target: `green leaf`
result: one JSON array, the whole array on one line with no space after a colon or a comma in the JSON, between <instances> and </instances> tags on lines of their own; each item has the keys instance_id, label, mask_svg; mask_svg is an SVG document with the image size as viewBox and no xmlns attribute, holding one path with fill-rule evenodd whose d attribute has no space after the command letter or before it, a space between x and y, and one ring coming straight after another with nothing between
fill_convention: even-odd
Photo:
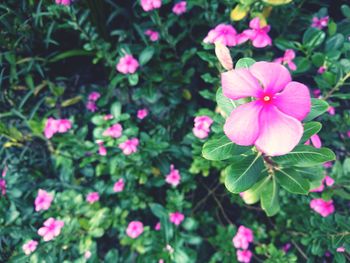
<instances>
[{"instance_id":1,"label":"green leaf","mask_svg":"<svg viewBox=\"0 0 350 263\"><path fill-rule=\"evenodd\" d=\"M215 160L213 161L224 160L228 159L236 155L238 155L243 153L249 150L249 147L245 147L234 144L231 140L228 139L226 135L224 135L219 138L212 139L206 142L203 147L202 152L203 157L209 160Z\"/></svg>"},{"instance_id":2,"label":"green leaf","mask_svg":"<svg viewBox=\"0 0 350 263\"><path fill-rule=\"evenodd\" d=\"M320 186L322 181L324 177L324 173L323 169L321 165L317 166L308 168L302 167L304 168L299 168L295 167L295 171L297 171L304 179L308 180L308 181L310 185L310 189L312 189L316 188Z\"/></svg>"},{"instance_id":3,"label":"green leaf","mask_svg":"<svg viewBox=\"0 0 350 263\"><path fill-rule=\"evenodd\" d=\"M316 28L311 27L304 33L303 38L303 46L309 49L314 49L321 45L325 39L326 35L323 31Z\"/></svg>"},{"instance_id":4,"label":"green leaf","mask_svg":"<svg viewBox=\"0 0 350 263\"><path fill-rule=\"evenodd\" d=\"M225 178L225 185L227 189L231 192L235 193L239 193L247 190L263 177L262 171L264 167L263 161L260 154L255 155L257 156L248 156L240 160L236 160L229 166L225 170L226 177Z\"/></svg>"},{"instance_id":5,"label":"green leaf","mask_svg":"<svg viewBox=\"0 0 350 263\"><path fill-rule=\"evenodd\" d=\"M263 189L261 193L261 206L268 216L272 216L278 213L280 209L279 200L279 195L278 197L279 190L278 185L276 182L276 180L272 179L267 182L267 184L265 184Z\"/></svg>"},{"instance_id":6,"label":"green leaf","mask_svg":"<svg viewBox=\"0 0 350 263\"><path fill-rule=\"evenodd\" d=\"M329 105L326 101L318 99L311 98L312 105L311 110L307 117L306 117L304 121L306 122L311 120L319 116L325 112L326 112L329 107Z\"/></svg>"},{"instance_id":7,"label":"green leaf","mask_svg":"<svg viewBox=\"0 0 350 263\"><path fill-rule=\"evenodd\" d=\"M278 38L274 40L274 43L276 47L282 50L291 49L299 49L300 43L281 38Z\"/></svg>"},{"instance_id":8,"label":"green leaf","mask_svg":"<svg viewBox=\"0 0 350 263\"><path fill-rule=\"evenodd\" d=\"M307 141L312 135L316 134L321 130L322 126L323 125L319 122L312 121L314 122L309 122L304 124L304 132L302 137L300 141L303 143Z\"/></svg>"},{"instance_id":9,"label":"green leaf","mask_svg":"<svg viewBox=\"0 0 350 263\"><path fill-rule=\"evenodd\" d=\"M254 59L250 58L242 58L238 60L236 64L235 69L244 68L248 68L256 62Z\"/></svg>"},{"instance_id":10,"label":"green leaf","mask_svg":"<svg viewBox=\"0 0 350 263\"><path fill-rule=\"evenodd\" d=\"M111 107L111 110L110 111L113 116L114 116L114 118L118 119L121 113L121 103L119 102L114 102Z\"/></svg>"},{"instance_id":11,"label":"green leaf","mask_svg":"<svg viewBox=\"0 0 350 263\"><path fill-rule=\"evenodd\" d=\"M142 66L146 64L150 61L154 54L154 47L150 46L148 47L146 47L141 53L139 57L139 62L141 66L142 64Z\"/></svg>"},{"instance_id":12,"label":"green leaf","mask_svg":"<svg viewBox=\"0 0 350 263\"><path fill-rule=\"evenodd\" d=\"M295 194L307 194L309 191L310 186L308 181L301 176L298 172L290 168L286 168L288 169L283 169L275 171L275 176L279 184L288 191Z\"/></svg>"},{"instance_id":13,"label":"green leaf","mask_svg":"<svg viewBox=\"0 0 350 263\"><path fill-rule=\"evenodd\" d=\"M326 41L325 47L325 51L327 52L335 50L341 50L342 46L343 46L344 40L345 40L343 35L339 33L337 33Z\"/></svg>"},{"instance_id":14,"label":"green leaf","mask_svg":"<svg viewBox=\"0 0 350 263\"><path fill-rule=\"evenodd\" d=\"M269 177L266 177L264 178L255 184L251 188L244 192L244 194L242 197L242 198L246 204L253 204L259 201L261 194L261 193L265 186L269 181L270 180Z\"/></svg>"},{"instance_id":15,"label":"green leaf","mask_svg":"<svg viewBox=\"0 0 350 263\"><path fill-rule=\"evenodd\" d=\"M64 59L71 57L80 56L94 56L94 52L87 51L83 50L70 50L61 53L53 57L48 60L49 63L57 62Z\"/></svg>"},{"instance_id":16,"label":"green leaf","mask_svg":"<svg viewBox=\"0 0 350 263\"><path fill-rule=\"evenodd\" d=\"M319 67L323 65L325 60L325 55L322 53L316 52L316 53L312 55L311 59L313 64L317 67Z\"/></svg>"},{"instance_id":17,"label":"green leaf","mask_svg":"<svg viewBox=\"0 0 350 263\"><path fill-rule=\"evenodd\" d=\"M291 152L287 154L282 156L278 156L273 158L274 161L280 164L292 166L307 167L313 166L324 163L324 162L331 161L335 159L335 155L330 149L326 148L322 148L318 149L311 146L305 145L299 145Z\"/></svg>"},{"instance_id":18,"label":"green leaf","mask_svg":"<svg viewBox=\"0 0 350 263\"><path fill-rule=\"evenodd\" d=\"M129 74L128 76L128 80L130 85L133 86L137 85L139 80L139 77L137 73L133 73L135 74Z\"/></svg>"},{"instance_id":19,"label":"green leaf","mask_svg":"<svg viewBox=\"0 0 350 263\"><path fill-rule=\"evenodd\" d=\"M350 18L350 7L347 5L343 4L341 7L341 11L344 16L348 18Z\"/></svg>"},{"instance_id":20,"label":"green leaf","mask_svg":"<svg viewBox=\"0 0 350 263\"><path fill-rule=\"evenodd\" d=\"M223 117L228 117L231 113L233 110L233 109L246 102L246 99L232 100L223 95L222 88L220 88L217 90L216 97L216 101L219 107L223 112L225 116Z\"/></svg>"},{"instance_id":21,"label":"green leaf","mask_svg":"<svg viewBox=\"0 0 350 263\"><path fill-rule=\"evenodd\" d=\"M299 74L297 73L302 73L308 71L310 69L311 65L308 59L303 57L296 57L294 61L297 67L297 69L292 73Z\"/></svg>"}]
</instances>

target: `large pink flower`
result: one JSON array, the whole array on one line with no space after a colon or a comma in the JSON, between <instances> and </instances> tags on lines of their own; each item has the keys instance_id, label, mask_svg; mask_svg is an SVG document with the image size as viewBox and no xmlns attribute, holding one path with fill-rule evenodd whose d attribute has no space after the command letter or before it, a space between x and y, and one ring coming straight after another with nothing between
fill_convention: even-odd
<instances>
[{"instance_id":1,"label":"large pink flower","mask_svg":"<svg viewBox=\"0 0 350 263\"><path fill-rule=\"evenodd\" d=\"M44 222L43 227L42 227L38 230L38 234L43 237L44 242L45 241L49 241L53 239L59 235L61 231L61 229L64 225L64 222L60 220L57 220L51 217Z\"/></svg>"},{"instance_id":2,"label":"large pink flower","mask_svg":"<svg viewBox=\"0 0 350 263\"><path fill-rule=\"evenodd\" d=\"M153 9L157 9L161 7L162 3L162 0L141 0L141 5L144 11L149 12L147 11L152 11Z\"/></svg>"},{"instance_id":3,"label":"large pink flower","mask_svg":"<svg viewBox=\"0 0 350 263\"><path fill-rule=\"evenodd\" d=\"M220 24L211 30L209 32L205 39L202 41L205 43L213 43L218 42L223 45L228 46L233 46L237 45L237 41L236 37L237 33L234 27L230 25L224 24Z\"/></svg>"},{"instance_id":4,"label":"large pink flower","mask_svg":"<svg viewBox=\"0 0 350 263\"><path fill-rule=\"evenodd\" d=\"M245 146L254 145L262 152L268 155L273 156L283 155L291 151L299 142L303 133L303 127L301 122L311 110L311 100L309 90L304 84L292 81L289 71L283 66L277 63L269 62L257 62L249 68L236 69L223 73L221 78L223 91L224 95L229 98L235 100L248 97L256 98L253 101L242 105L234 109L224 125L224 132L234 143Z\"/></svg>"},{"instance_id":5,"label":"large pink flower","mask_svg":"<svg viewBox=\"0 0 350 263\"><path fill-rule=\"evenodd\" d=\"M118 71L124 74L131 74L135 73L139 66L139 65L138 61L131 55L127 54L125 56L120 59L116 67L117 71Z\"/></svg>"},{"instance_id":6,"label":"large pink flower","mask_svg":"<svg viewBox=\"0 0 350 263\"><path fill-rule=\"evenodd\" d=\"M243 43L246 39L246 38L252 41L253 46L257 48L262 48L272 44L272 40L271 39L268 35L269 30L270 32L270 27L269 25L265 26L262 27L260 23L260 19L261 18L257 17L250 21L249 26L251 29L244 30L242 34L240 36L242 39L238 42ZM245 39L244 37L245 35L246 37Z\"/></svg>"},{"instance_id":7,"label":"large pink flower","mask_svg":"<svg viewBox=\"0 0 350 263\"><path fill-rule=\"evenodd\" d=\"M45 191L46 190L39 189L38 192L38 194L35 200L35 211L37 211L37 212L41 210L48 210L51 205L53 199L53 195Z\"/></svg>"},{"instance_id":8,"label":"large pink flower","mask_svg":"<svg viewBox=\"0 0 350 263\"><path fill-rule=\"evenodd\" d=\"M137 238L139 236L143 233L144 230L143 223L139 221L134 221L130 222L127 228L126 232L129 237L133 239Z\"/></svg>"}]
</instances>

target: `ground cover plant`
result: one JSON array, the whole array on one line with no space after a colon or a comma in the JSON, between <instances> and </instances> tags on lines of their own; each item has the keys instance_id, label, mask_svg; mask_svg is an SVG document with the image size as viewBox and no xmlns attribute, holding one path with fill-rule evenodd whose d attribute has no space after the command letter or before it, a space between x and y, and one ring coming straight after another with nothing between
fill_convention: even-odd
<instances>
[{"instance_id":1,"label":"ground cover plant","mask_svg":"<svg viewBox=\"0 0 350 263\"><path fill-rule=\"evenodd\" d=\"M211 262L350 262L350 229L349 214L350 186L350 7L348 1L312 0L142 0L138 1L88 0L63 0L49 1L5 0L0 5L0 65L0 171L0 262Z\"/></svg>"}]
</instances>

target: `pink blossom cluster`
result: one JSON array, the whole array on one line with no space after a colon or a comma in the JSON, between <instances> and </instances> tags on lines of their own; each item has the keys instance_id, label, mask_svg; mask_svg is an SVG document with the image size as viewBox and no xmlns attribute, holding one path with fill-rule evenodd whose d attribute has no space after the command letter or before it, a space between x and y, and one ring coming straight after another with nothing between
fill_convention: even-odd
<instances>
[{"instance_id":1,"label":"pink blossom cluster","mask_svg":"<svg viewBox=\"0 0 350 263\"><path fill-rule=\"evenodd\" d=\"M128 155L129 155L136 152L139 144L139 142L138 138L132 138L130 139L129 139L124 142L119 144L119 148L123 151L123 154Z\"/></svg>"},{"instance_id":2,"label":"pink blossom cluster","mask_svg":"<svg viewBox=\"0 0 350 263\"><path fill-rule=\"evenodd\" d=\"M150 41L154 42L158 40L159 38L159 33L156 31L154 31L150 29L149 29L145 31L145 35L147 35L149 37Z\"/></svg>"},{"instance_id":3,"label":"pink blossom cluster","mask_svg":"<svg viewBox=\"0 0 350 263\"><path fill-rule=\"evenodd\" d=\"M290 70L294 71L298 68L297 67L293 61L295 57L295 51L291 49L287 49L284 54L283 57L278 58L273 61L281 64L286 65L287 65Z\"/></svg>"},{"instance_id":4,"label":"pink blossom cluster","mask_svg":"<svg viewBox=\"0 0 350 263\"><path fill-rule=\"evenodd\" d=\"M251 259L252 255L252 251L248 250L249 244L253 242L254 238L253 231L250 229L241 225L241 227L240 225L236 234L233 238L233 243L234 247L238 249L237 252L237 260L240 262L245 262L249 263Z\"/></svg>"},{"instance_id":5,"label":"pink blossom cluster","mask_svg":"<svg viewBox=\"0 0 350 263\"><path fill-rule=\"evenodd\" d=\"M329 176L325 176L322 181L320 186L314 189L310 190L310 192L322 192L324 190L325 186L329 186L329 187L333 185L334 183L334 179Z\"/></svg>"},{"instance_id":6,"label":"pink blossom cluster","mask_svg":"<svg viewBox=\"0 0 350 263\"><path fill-rule=\"evenodd\" d=\"M249 25L250 29L245 29L242 33L238 34L236 30L233 26L225 24L220 24L210 31L203 41L206 43L213 43L218 42L223 45L231 47L244 43L249 40L251 41L253 46L257 48L262 48L271 45L272 41L268 34L270 30L270 25L262 26L261 22L259 17L256 17L250 21Z\"/></svg>"},{"instance_id":7,"label":"pink blossom cluster","mask_svg":"<svg viewBox=\"0 0 350 263\"><path fill-rule=\"evenodd\" d=\"M86 105L86 107L89 111L93 112L97 111L96 101L101 97L100 93L96 92L91 92L88 97L88 101Z\"/></svg>"},{"instance_id":8,"label":"pink blossom cluster","mask_svg":"<svg viewBox=\"0 0 350 263\"><path fill-rule=\"evenodd\" d=\"M130 238L134 239L141 235L143 233L144 229L143 223L139 221L133 221L131 222L130 222L126 230L126 233Z\"/></svg>"},{"instance_id":9,"label":"pink blossom cluster","mask_svg":"<svg viewBox=\"0 0 350 263\"><path fill-rule=\"evenodd\" d=\"M179 184L181 180L181 176L179 170L175 169L173 164L171 164L170 167L170 173L167 175L165 180L166 182L174 187L175 187Z\"/></svg>"},{"instance_id":10,"label":"pink blossom cluster","mask_svg":"<svg viewBox=\"0 0 350 263\"><path fill-rule=\"evenodd\" d=\"M64 133L71 129L72 125L69 119L55 119L50 117L50 118L47 119L46 124L44 130L44 134L47 139L50 139L54 134L59 133Z\"/></svg>"},{"instance_id":11,"label":"pink blossom cluster","mask_svg":"<svg viewBox=\"0 0 350 263\"><path fill-rule=\"evenodd\" d=\"M184 214L181 214L183 213L177 211L177 212L170 213L169 218L170 222L176 225L177 226L179 226L185 218Z\"/></svg>"},{"instance_id":12,"label":"pink blossom cluster","mask_svg":"<svg viewBox=\"0 0 350 263\"><path fill-rule=\"evenodd\" d=\"M102 135L105 136L111 137L114 138L118 138L122 135L122 131L123 131L122 127L119 123L115 123L117 124L114 124L110 127L105 130Z\"/></svg>"},{"instance_id":13,"label":"pink blossom cluster","mask_svg":"<svg viewBox=\"0 0 350 263\"><path fill-rule=\"evenodd\" d=\"M43 227L39 228L38 233L39 235L43 237L43 239L45 242L49 241L53 239L59 235L63 226L64 226L64 222L60 220L57 220L51 217L45 221L43 225Z\"/></svg>"},{"instance_id":14,"label":"pink blossom cluster","mask_svg":"<svg viewBox=\"0 0 350 263\"><path fill-rule=\"evenodd\" d=\"M45 191L46 190L39 189L38 192L38 194L36 198L34 203L35 205L35 211L37 211L37 212L41 210L48 210L50 207L53 200L53 195Z\"/></svg>"},{"instance_id":15,"label":"pink blossom cluster","mask_svg":"<svg viewBox=\"0 0 350 263\"><path fill-rule=\"evenodd\" d=\"M162 4L162 0L141 0L141 7L142 7L144 11L148 12L154 10L154 9L158 9L160 8Z\"/></svg>"},{"instance_id":16,"label":"pink blossom cluster","mask_svg":"<svg viewBox=\"0 0 350 263\"><path fill-rule=\"evenodd\" d=\"M136 72L139 66L139 62L131 55L130 54L126 54L121 58L120 59L116 67L116 70L121 73L124 74L132 74Z\"/></svg>"},{"instance_id":17,"label":"pink blossom cluster","mask_svg":"<svg viewBox=\"0 0 350 263\"><path fill-rule=\"evenodd\" d=\"M96 202L100 199L99 193L97 192L91 192L87 195L86 200L87 202L91 204L95 203Z\"/></svg>"},{"instance_id":18,"label":"pink blossom cluster","mask_svg":"<svg viewBox=\"0 0 350 263\"><path fill-rule=\"evenodd\" d=\"M326 201L321 198L318 198L311 200L310 205L311 209L312 209L323 217L326 217L335 212L335 208L333 204L333 200L330 200Z\"/></svg>"},{"instance_id":19,"label":"pink blossom cluster","mask_svg":"<svg viewBox=\"0 0 350 263\"><path fill-rule=\"evenodd\" d=\"M172 11L175 14L179 16L180 15L186 12L187 8L187 4L186 1L181 1L177 3L173 6Z\"/></svg>"},{"instance_id":20,"label":"pink blossom cluster","mask_svg":"<svg viewBox=\"0 0 350 263\"><path fill-rule=\"evenodd\" d=\"M319 17L313 17L312 22L311 28L312 27L317 28L321 30L322 29L325 27L327 27L329 20L329 16L324 16L326 17L317 18Z\"/></svg>"},{"instance_id":21,"label":"pink blossom cluster","mask_svg":"<svg viewBox=\"0 0 350 263\"><path fill-rule=\"evenodd\" d=\"M204 115L202 116L198 116L194 119L194 123L193 134L198 138L203 139L207 137L208 137L210 130L210 126L212 125L213 121L209 116Z\"/></svg>"}]
</instances>

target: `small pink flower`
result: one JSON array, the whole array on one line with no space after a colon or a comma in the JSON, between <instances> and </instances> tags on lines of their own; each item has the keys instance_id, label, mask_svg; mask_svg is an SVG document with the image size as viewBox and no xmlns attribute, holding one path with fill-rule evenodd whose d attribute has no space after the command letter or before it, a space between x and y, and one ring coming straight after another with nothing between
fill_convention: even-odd
<instances>
[{"instance_id":1,"label":"small pink flower","mask_svg":"<svg viewBox=\"0 0 350 263\"><path fill-rule=\"evenodd\" d=\"M93 101L97 101L100 97L101 96L99 92L91 92L88 97L88 100Z\"/></svg>"},{"instance_id":2,"label":"small pink flower","mask_svg":"<svg viewBox=\"0 0 350 263\"><path fill-rule=\"evenodd\" d=\"M141 0L141 5L144 11L148 12L153 10L156 9L160 8L162 4L162 0Z\"/></svg>"},{"instance_id":3,"label":"small pink flower","mask_svg":"<svg viewBox=\"0 0 350 263\"><path fill-rule=\"evenodd\" d=\"M157 222L154 228L157 232L158 231L161 229L161 223L159 222Z\"/></svg>"},{"instance_id":4,"label":"small pink flower","mask_svg":"<svg viewBox=\"0 0 350 263\"><path fill-rule=\"evenodd\" d=\"M314 135L312 135L309 140L308 139L305 143L305 145L310 145L310 139L312 144L315 148L320 148L322 147L322 143L319 136L316 134Z\"/></svg>"},{"instance_id":5,"label":"small pink flower","mask_svg":"<svg viewBox=\"0 0 350 263\"><path fill-rule=\"evenodd\" d=\"M70 0L55 0L56 4L61 5L67 6L71 4L72 1Z\"/></svg>"},{"instance_id":6,"label":"small pink flower","mask_svg":"<svg viewBox=\"0 0 350 263\"><path fill-rule=\"evenodd\" d=\"M338 247L336 250L336 251L341 253L345 252L345 248L343 247Z\"/></svg>"},{"instance_id":7,"label":"small pink flower","mask_svg":"<svg viewBox=\"0 0 350 263\"><path fill-rule=\"evenodd\" d=\"M320 186L316 188L310 190L310 192L323 192L324 188L325 188L323 182L324 181L322 181Z\"/></svg>"},{"instance_id":8,"label":"small pink flower","mask_svg":"<svg viewBox=\"0 0 350 263\"><path fill-rule=\"evenodd\" d=\"M0 187L1 193L3 196L6 195L6 183L5 179L0 179Z\"/></svg>"},{"instance_id":9,"label":"small pink flower","mask_svg":"<svg viewBox=\"0 0 350 263\"><path fill-rule=\"evenodd\" d=\"M123 151L123 154L128 155L129 155L136 152L139 144L139 140L137 138L133 138L119 144L119 148Z\"/></svg>"},{"instance_id":10,"label":"small pink flower","mask_svg":"<svg viewBox=\"0 0 350 263\"><path fill-rule=\"evenodd\" d=\"M99 148L99 155L104 156L108 155L107 154L107 149L106 149L102 140L97 140L96 143L98 144Z\"/></svg>"},{"instance_id":11,"label":"small pink flower","mask_svg":"<svg viewBox=\"0 0 350 263\"><path fill-rule=\"evenodd\" d=\"M99 198L99 193L97 192L92 192L88 194L86 198L86 201L91 204L92 204L98 201L100 197Z\"/></svg>"},{"instance_id":12,"label":"small pink flower","mask_svg":"<svg viewBox=\"0 0 350 263\"><path fill-rule=\"evenodd\" d=\"M238 230L232 241L235 248L240 248L245 250L249 247L249 243L253 242L254 239L253 232L252 230L241 225L238 229Z\"/></svg>"},{"instance_id":13,"label":"small pink flower","mask_svg":"<svg viewBox=\"0 0 350 263\"><path fill-rule=\"evenodd\" d=\"M175 169L173 164L171 164L170 167L170 172L166 177L165 181L175 187L179 184L181 180L181 176L179 170Z\"/></svg>"},{"instance_id":14,"label":"small pink flower","mask_svg":"<svg viewBox=\"0 0 350 263\"><path fill-rule=\"evenodd\" d=\"M208 34L203 41L205 43L209 43L214 44L212 43L218 42L225 46L229 46L229 47L237 45L237 41L236 37L237 33L234 27L230 25L222 24L217 25L214 29L210 30Z\"/></svg>"},{"instance_id":15,"label":"small pink flower","mask_svg":"<svg viewBox=\"0 0 350 263\"><path fill-rule=\"evenodd\" d=\"M116 67L117 71L124 74L131 74L135 73L139 66L139 65L138 61L131 55L127 54L124 57L120 58L120 59Z\"/></svg>"},{"instance_id":16,"label":"small pink flower","mask_svg":"<svg viewBox=\"0 0 350 263\"><path fill-rule=\"evenodd\" d=\"M185 218L184 214L183 214L179 212L173 212L175 213L170 213L169 220L170 218L170 222L171 222L177 226L181 224L181 223Z\"/></svg>"},{"instance_id":17,"label":"small pink flower","mask_svg":"<svg viewBox=\"0 0 350 263\"><path fill-rule=\"evenodd\" d=\"M329 109L328 107L327 112L331 115L335 115L335 108L331 106L329 106Z\"/></svg>"},{"instance_id":18,"label":"small pink flower","mask_svg":"<svg viewBox=\"0 0 350 263\"><path fill-rule=\"evenodd\" d=\"M317 28L321 30L322 29L325 27L327 27L329 21L329 17L327 16L321 18L315 17L313 17L312 22L311 28L312 27Z\"/></svg>"},{"instance_id":19,"label":"small pink flower","mask_svg":"<svg viewBox=\"0 0 350 263\"><path fill-rule=\"evenodd\" d=\"M348 130L346 134L349 139L350 137L350 130Z\"/></svg>"},{"instance_id":20,"label":"small pink flower","mask_svg":"<svg viewBox=\"0 0 350 263\"><path fill-rule=\"evenodd\" d=\"M154 31L150 29L149 29L145 31L145 35L149 36L149 39L153 42L157 41L159 38L159 33L156 31Z\"/></svg>"},{"instance_id":21,"label":"small pink flower","mask_svg":"<svg viewBox=\"0 0 350 263\"><path fill-rule=\"evenodd\" d=\"M316 89L312 91L312 92L315 97L315 98L319 98L321 95L321 90L320 89Z\"/></svg>"},{"instance_id":22,"label":"small pink flower","mask_svg":"<svg viewBox=\"0 0 350 263\"><path fill-rule=\"evenodd\" d=\"M333 166L332 162L327 162L323 164L323 167L327 168L331 168Z\"/></svg>"},{"instance_id":23,"label":"small pink flower","mask_svg":"<svg viewBox=\"0 0 350 263\"><path fill-rule=\"evenodd\" d=\"M172 12L176 14L176 15L180 15L186 12L187 6L187 2L185 1L181 1L177 3L173 6Z\"/></svg>"},{"instance_id":24,"label":"small pink flower","mask_svg":"<svg viewBox=\"0 0 350 263\"><path fill-rule=\"evenodd\" d=\"M57 120L50 117L47 121L45 126L44 133L45 137L49 139L56 133L64 133L71 129L72 125L69 119L57 119Z\"/></svg>"},{"instance_id":25,"label":"small pink flower","mask_svg":"<svg viewBox=\"0 0 350 263\"><path fill-rule=\"evenodd\" d=\"M114 138L119 138L122 134L122 130L123 130L121 125L118 123L115 124L105 130L102 135L104 136L108 136Z\"/></svg>"},{"instance_id":26,"label":"small pink flower","mask_svg":"<svg viewBox=\"0 0 350 263\"><path fill-rule=\"evenodd\" d=\"M90 250L86 250L88 251L85 251L84 256L85 259L89 259L90 258L92 254Z\"/></svg>"},{"instance_id":27,"label":"small pink flower","mask_svg":"<svg viewBox=\"0 0 350 263\"><path fill-rule=\"evenodd\" d=\"M147 109L145 108L143 109L141 109L137 111L137 118L141 120L145 118L148 114L149 113Z\"/></svg>"},{"instance_id":28,"label":"small pink flower","mask_svg":"<svg viewBox=\"0 0 350 263\"><path fill-rule=\"evenodd\" d=\"M318 74L322 74L327 70L326 66L322 66L318 68L317 72Z\"/></svg>"},{"instance_id":29,"label":"small pink flower","mask_svg":"<svg viewBox=\"0 0 350 263\"><path fill-rule=\"evenodd\" d=\"M60 220L57 220L51 217L45 221L42 227L38 230L38 234L43 237L43 239L45 242L53 239L59 235L61 231L61 229L64 225L64 222Z\"/></svg>"},{"instance_id":30,"label":"small pink flower","mask_svg":"<svg viewBox=\"0 0 350 263\"><path fill-rule=\"evenodd\" d=\"M295 57L295 53L294 50L290 49L287 49L284 54L284 56L276 59L273 61L284 65L288 65L289 69L293 71L294 71L298 68L297 67L293 61Z\"/></svg>"},{"instance_id":31,"label":"small pink flower","mask_svg":"<svg viewBox=\"0 0 350 263\"><path fill-rule=\"evenodd\" d=\"M116 192L122 192L124 189L125 184L123 178L121 178L114 184L113 191Z\"/></svg>"},{"instance_id":32,"label":"small pink flower","mask_svg":"<svg viewBox=\"0 0 350 263\"><path fill-rule=\"evenodd\" d=\"M139 221L134 221L130 222L127 228L126 232L129 237L133 239L137 238L139 236L143 233L144 230L143 223Z\"/></svg>"},{"instance_id":33,"label":"small pink flower","mask_svg":"<svg viewBox=\"0 0 350 263\"><path fill-rule=\"evenodd\" d=\"M199 116L194 119L194 125L193 132L195 136L201 139L208 137L210 131L210 127L213 122L213 120L208 116L202 115L204 116Z\"/></svg>"},{"instance_id":34,"label":"small pink flower","mask_svg":"<svg viewBox=\"0 0 350 263\"><path fill-rule=\"evenodd\" d=\"M37 212L41 210L48 210L51 205L51 204L53 200L53 195L45 191L46 190L39 189L38 192L38 194L35 200L35 211L37 211Z\"/></svg>"},{"instance_id":35,"label":"small pink flower","mask_svg":"<svg viewBox=\"0 0 350 263\"><path fill-rule=\"evenodd\" d=\"M86 103L86 107L89 111L94 112L96 112L98 108L97 107L96 103L93 101L89 101Z\"/></svg>"},{"instance_id":36,"label":"small pink flower","mask_svg":"<svg viewBox=\"0 0 350 263\"><path fill-rule=\"evenodd\" d=\"M224 97L225 96L233 100L249 97L256 97L253 101L239 106L232 111L224 126L224 131L227 137L236 144L244 146L255 145L258 150L270 156L276 156L283 155L293 150L302 137L304 129L301 122L311 110L311 100L308 88L303 84L292 80L289 72L284 66L277 63L269 62L257 62L248 68L237 69L225 72L221 74L221 79Z\"/></svg>"},{"instance_id":37,"label":"small pink flower","mask_svg":"<svg viewBox=\"0 0 350 263\"><path fill-rule=\"evenodd\" d=\"M334 179L329 176L325 176L324 181L324 183L328 186L332 186L334 183L335 182Z\"/></svg>"},{"instance_id":38,"label":"small pink flower","mask_svg":"<svg viewBox=\"0 0 350 263\"><path fill-rule=\"evenodd\" d=\"M34 240L29 240L31 241L26 242L22 247L23 252L27 255L29 255L36 250L38 243L38 242Z\"/></svg>"},{"instance_id":39,"label":"small pink flower","mask_svg":"<svg viewBox=\"0 0 350 263\"><path fill-rule=\"evenodd\" d=\"M288 252L292 245L290 244L292 243L287 243L283 246L282 250L286 253Z\"/></svg>"},{"instance_id":40,"label":"small pink flower","mask_svg":"<svg viewBox=\"0 0 350 263\"><path fill-rule=\"evenodd\" d=\"M311 200L310 205L311 209L320 214L322 217L326 217L333 213L334 213L335 209L333 204L333 200L326 201L321 198L319 198Z\"/></svg>"},{"instance_id":41,"label":"small pink flower","mask_svg":"<svg viewBox=\"0 0 350 263\"><path fill-rule=\"evenodd\" d=\"M251 260L252 255L253 255L251 251L247 250L237 250L237 252L236 253L238 262L249 263Z\"/></svg>"},{"instance_id":42,"label":"small pink flower","mask_svg":"<svg viewBox=\"0 0 350 263\"><path fill-rule=\"evenodd\" d=\"M115 117L111 114L108 114L104 116L104 120L110 120L114 118Z\"/></svg>"},{"instance_id":43,"label":"small pink flower","mask_svg":"<svg viewBox=\"0 0 350 263\"><path fill-rule=\"evenodd\" d=\"M251 29L244 30L242 33L243 40L239 41L244 43L244 36L245 36L250 40L252 41L252 45L257 48L262 48L268 46L272 44L272 41L268 34L270 30L270 26L269 25L262 27L261 28L260 21L260 17L256 17L250 21L249 26Z\"/></svg>"}]
</instances>

